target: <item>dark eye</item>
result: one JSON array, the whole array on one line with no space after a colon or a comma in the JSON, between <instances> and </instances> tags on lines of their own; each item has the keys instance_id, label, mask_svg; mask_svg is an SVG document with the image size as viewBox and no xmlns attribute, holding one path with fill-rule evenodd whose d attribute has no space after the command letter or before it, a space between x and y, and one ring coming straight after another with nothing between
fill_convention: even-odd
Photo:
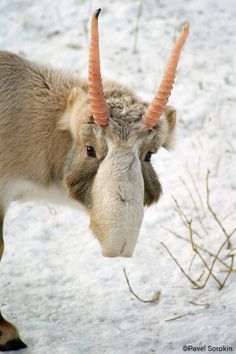
<instances>
[{"instance_id":1,"label":"dark eye","mask_svg":"<svg viewBox=\"0 0 236 354\"><path fill-rule=\"evenodd\" d=\"M91 146L86 146L87 152L87 156L94 158L96 158L96 153L93 147Z\"/></svg>"},{"instance_id":2,"label":"dark eye","mask_svg":"<svg viewBox=\"0 0 236 354\"><path fill-rule=\"evenodd\" d=\"M146 162L150 162L152 156L152 152L150 151L149 150L145 157L144 161Z\"/></svg>"}]
</instances>

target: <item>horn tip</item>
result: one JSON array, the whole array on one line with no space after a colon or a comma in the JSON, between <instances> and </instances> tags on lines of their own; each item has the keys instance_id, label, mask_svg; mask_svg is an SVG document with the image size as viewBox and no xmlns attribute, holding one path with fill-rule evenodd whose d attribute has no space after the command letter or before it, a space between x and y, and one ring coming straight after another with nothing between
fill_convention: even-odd
<instances>
[{"instance_id":1,"label":"horn tip","mask_svg":"<svg viewBox=\"0 0 236 354\"><path fill-rule=\"evenodd\" d=\"M98 20L99 15L101 11L101 8L100 8L96 10L94 14L94 15Z\"/></svg>"},{"instance_id":2,"label":"horn tip","mask_svg":"<svg viewBox=\"0 0 236 354\"><path fill-rule=\"evenodd\" d=\"M186 22L183 27L183 30L187 32L189 32L190 24L189 22Z\"/></svg>"}]
</instances>

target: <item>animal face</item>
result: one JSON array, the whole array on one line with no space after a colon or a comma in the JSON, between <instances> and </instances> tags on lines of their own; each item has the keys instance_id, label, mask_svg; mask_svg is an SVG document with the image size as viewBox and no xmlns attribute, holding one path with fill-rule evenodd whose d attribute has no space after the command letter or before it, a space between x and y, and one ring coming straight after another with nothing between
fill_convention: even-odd
<instances>
[{"instance_id":1,"label":"animal face","mask_svg":"<svg viewBox=\"0 0 236 354\"><path fill-rule=\"evenodd\" d=\"M65 183L72 198L79 200L88 209L91 219L91 228L100 242L103 256L132 256L143 218L143 205L150 205L159 199L161 192L161 187L157 176L151 165L151 154L156 153L160 146L168 147L171 142L175 125L175 109L166 106L174 80L176 68L181 51L188 34L189 26L185 25L183 31L178 39L168 63L161 85L152 102L147 104L138 99L129 89L116 83L108 82L102 83L100 71L99 38L98 25L99 8L92 17L88 86L83 88L74 88L68 98L66 111L60 123L61 127L70 131L74 141L74 145L69 158L70 163L67 164Z\"/></svg>"},{"instance_id":2,"label":"animal face","mask_svg":"<svg viewBox=\"0 0 236 354\"><path fill-rule=\"evenodd\" d=\"M110 116L109 124L105 129L95 123L90 108L86 89L73 89L68 99L67 110L60 124L62 129L69 130L73 138L73 148L70 153L65 171L65 183L71 197L84 205L90 215L92 231L100 242L104 256L131 256L135 246L143 218L143 208L157 202L161 194L161 186L158 178L151 164L151 156L162 146L168 147L171 142L175 126L175 109L167 107L159 122L151 132L147 130L141 119L148 105L135 96L131 90L114 82L104 82L104 92Z\"/></svg>"}]
</instances>

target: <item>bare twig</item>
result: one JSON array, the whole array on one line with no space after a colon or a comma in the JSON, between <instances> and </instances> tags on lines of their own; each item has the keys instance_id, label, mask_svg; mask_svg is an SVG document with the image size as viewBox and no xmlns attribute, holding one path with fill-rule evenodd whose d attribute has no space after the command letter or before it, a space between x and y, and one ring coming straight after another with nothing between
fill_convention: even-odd
<instances>
[{"instance_id":1,"label":"bare twig","mask_svg":"<svg viewBox=\"0 0 236 354\"><path fill-rule=\"evenodd\" d=\"M168 248L162 241L161 244L166 250L170 256L174 261L178 267L188 280L197 288L199 288L199 284L196 283L186 272L182 267L178 261L173 255Z\"/></svg>"},{"instance_id":2,"label":"bare twig","mask_svg":"<svg viewBox=\"0 0 236 354\"><path fill-rule=\"evenodd\" d=\"M234 255L229 256L231 259L230 269L229 270L220 288L220 290L223 289L224 286L232 271L234 262Z\"/></svg>"},{"instance_id":3,"label":"bare twig","mask_svg":"<svg viewBox=\"0 0 236 354\"><path fill-rule=\"evenodd\" d=\"M203 270L199 277L197 279L198 282L202 279L205 274L205 270Z\"/></svg>"},{"instance_id":4,"label":"bare twig","mask_svg":"<svg viewBox=\"0 0 236 354\"><path fill-rule=\"evenodd\" d=\"M172 196L172 198L174 201L176 205L176 210L183 224L187 229L188 227L188 219L184 212L182 211L181 207L180 207L178 202L174 196ZM202 237L197 231L192 229L193 233L197 235L199 238L203 238Z\"/></svg>"},{"instance_id":5,"label":"bare twig","mask_svg":"<svg viewBox=\"0 0 236 354\"><path fill-rule=\"evenodd\" d=\"M188 269L188 272L190 272L194 261L196 258L196 253L194 253L191 261Z\"/></svg>"},{"instance_id":6,"label":"bare twig","mask_svg":"<svg viewBox=\"0 0 236 354\"><path fill-rule=\"evenodd\" d=\"M235 233L236 229L236 227L229 233L229 237L230 237Z\"/></svg>"},{"instance_id":7,"label":"bare twig","mask_svg":"<svg viewBox=\"0 0 236 354\"><path fill-rule=\"evenodd\" d=\"M205 286L207 283L209 279L213 269L216 261L217 261L217 258L220 254L224 247L228 242L230 237L227 239L225 239L225 240L220 247L217 253L216 254L216 255L212 262L211 266L209 270L209 272L204 282L201 287L201 288L205 287ZM220 290L222 289L222 285L221 284ZM231 271L229 269L229 275Z\"/></svg>"},{"instance_id":8,"label":"bare twig","mask_svg":"<svg viewBox=\"0 0 236 354\"><path fill-rule=\"evenodd\" d=\"M175 231L165 227L161 227L172 234L178 238L186 242L190 243L192 242L188 239L175 232ZM216 255L210 251L204 248L195 242L195 244L197 247L197 248L201 250L207 254L212 257L216 257ZM231 267L221 259L217 257L217 261L227 268L228 269ZM233 272L236 272L236 269L232 269Z\"/></svg>"},{"instance_id":9,"label":"bare twig","mask_svg":"<svg viewBox=\"0 0 236 354\"><path fill-rule=\"evenodd\" d=\"M197 196L198 196L199 201L201 205L203 213L203 217L205 218L206 216L203 200L198 188L197 187L195 180L193 176L188 167L187 165L187 171L189 175L193 185L195 191Z\"/></svg>"},{"instance_id":10,"label":"bare twig","mask_svg":"<svg viewBox=\"0 0 236 354\"><path fill-rule=\"evenodd\" d=\"M189 195L191 200L192 200L193 205L196 212L197 218L201 227L202 227L202 229L207 236L208 232L205 227L202 221L198 207L198 206L193 195L191 191L182 177L180 177L180 180L184 186L187 191Z\"/></svg>"},{"instance_id":11,"label":"bare twig","mask_svg":"<svg viewBox=\"0 0 236 354\"><path fill-rule=\"evenodd\" d=\"M213 270L215 263L224 247L227 243L229 239L225 239L225 240L221 245L218 251L213 259L212 263L210 267L208 265L203 258L199 252L198 255L200 255L200 258L204 264L208 271L207 277L206 277L204 281L201 285L196 282L200 281L200 277L197 281L194 280L187 274L178 261L173 255L165 244L162 241L161 243L165 248L178 267L188 280L194 285L196 289L203 289L206 285L211 275L215 279L219 285L219 289L221 290L225 284L232 270L233 266L233 261L232 259L231 265L228 272L224 282L222 283L219 281L217 277L213 274ZM195 252L197 252L196 247L193 242L193 244L193 248ZM191 243L194 241L191 238ZM191 233L189 237L192 237ZM190 224L191 226L191 221Z\"/></svg>"},{"instance_id":12,"label":"bare twig","mask_svg":"<svg viewBox=\"0 0 236 354\"><path fill-rule=\"evenodd\" d=\"M126 281L129 289L132 294L140 301L144 303L155 303L159 302L161 293L159 292L161 291L156 292L154 297L153 298L149 300L145 300L139 297L133 290L130 284L129 279L126 272L126 271L125 267L123 270Z\"/></svg>"},{"instance_id":13,"label":"bare twig","mask_svg":"<svg viewBox=\"0 0 236 354\"><path fill-rule=\"evenodd\" d=\"M193 251L198 255L204 265L207 269L210 274L213 277L220 287L222 286L221 282L218 279L214 274L212 271L212 269L210 269L207 263L198 250L196 245L193 240L192 224L192 220L188 220L189 236Z\"/></svg>"},{"instance_id":14,"label":"bare twig","mask_svg":"<svg viewBox=\"0 0 236 354\"><path fill-rule=\"evenodd\" d=\"M137 45L138 39L139 27L139 23L142 12L143 0L140 0L139 6L138 8L136 24L134 37L134 41L133 52L134 54L137 53Z\"/></svg>"},{"instance_id":15,"label":"bare twig","mask_svg":"<svg viewBox=\"0 0 236 354\"><path fill-rule=\"evenodd\" d=\"M194 313L190 312L188 313L177 316L176 317L165 320L167 322L176 320L189 315L194 315Z\"/></svg>"},{"instance_id":16,"label":"bare twig","mask_svg":"<svg viewBox=\"0 0 236 354\"><path fill-rule=\"evenodd\" d=\"M232 271L234 271L233 267L234 263L234 252L232 252L232 245L230 240L231 236L236 232L236 226L229 234L226 230L215 211L213 209L210 202L209 177L210 171L208 170L206 177L206 192L207 206L210 213L213 217L219 226L221 230L226 237L224 241L220 246L216 254L213 253L197 245L194 241L193 236L192 219L188 217L180 206L177 200L173 197L179 215L183 224L187 228L189 235L189 240L188 240L172 230L168 230L173 234L178 237L190 243L194 254L189 267L189 272L197 255L201 261L204 267L203 271L199 278L195 280L185 271L178 261L173 255L165 244L161 242L161 243L165 248L170 256L174 261L178 267L188 280L193 284L196 289L203 289L206 285L211 277L216 281L219 286L220 291L224 287ZM224 265L227 269L227 273L225 277L223 282L214 274L213 270L217 261ZM227 245L227 248L231 250L231 254L227 256L232 258L231 259L230 265L222 261L219 256L226 245ZM184 180L181 180L188 192L195 208L198 218L199 223L201 224L200 219L200 214L198 210L197 204L190 190L186 184ZM200 251L201 250L209 255L214 258L209 266L207 262ZM207 270L207 274L203 282L200 283L200 281L203 277L205 273Z\"/></svg>"},{"instance_id":17,"label":"bare twig","mask_svg":"<svg viewBox=\"0 0 236 354\"><path fill-rule=\"evenodd\" d=\"M217 215L212 208L210 202L210 197L209 182L209 178L210 172L208 169L206 179L206 187L207 201L207 205L210 212L217 223L223 232L225 236L228 240L227 244L227 248L229 249L231 248L231 244L229 240L230 236L225 229L223 225L219 219Z\"/></svg>"},{"instance_id":18,"label":"bare twig","mask_svg":"<svg viewBox=\"0 0 236 354\"><path fill-rule=\"evenodd\" d=\"M205 304L200 304L193 301L189 301L189 303L194 305L197 306L201 306L207 308L211 307L209 306L211 305L207 303Z\"/></svg>"}]
</instances>

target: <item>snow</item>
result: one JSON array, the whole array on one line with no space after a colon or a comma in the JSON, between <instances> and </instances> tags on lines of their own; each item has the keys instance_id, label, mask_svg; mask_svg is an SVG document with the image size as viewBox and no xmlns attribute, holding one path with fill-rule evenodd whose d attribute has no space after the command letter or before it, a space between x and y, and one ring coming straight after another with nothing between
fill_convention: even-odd
<instances>
[{"instance_id":1,"label":"snow","mask_svg":"<svg viewBox=\"0 0 236 354\"><path fill-rule=\"evenodd\" d=\"M196 242L215 253L223 242L225 236L207 208L205 186L207 170L211 171L209 179L211 204L229 233L235 226L236 187L235 170L236 61L235 57L236 9L234 0L165 1L159 0L127 1L123 0L103 1L62 0L56 1L0 0L0 48L16 52L34 61L79 72L85 78L87 74L89 21L93 10L101 6L100 28L103 76L118 80L131 87L144 99L151 99L158 85L175 37L186 20L191 23L191 33L183 52L174 89L169 102L178 110L178 128L174 150L167 153L163 148L153 160L164 190L161 201L147 210L134 256L130 259L108 259L101 257L99 245L88 229L89 220L86 215L65 207L35 203L12 204L8 211L5 226L6 247L1 264L0 305L4 314L19 327L22 337L29 347L21 353L32 354L82 354L93 353L122 354L181 353L184 344L221 346L226 345L236 348L236 283L235 272L231 274L223 290L219 291L217 283L212 278L203 290L196 290L183 275L160 243L165 243L184 268L188 269L193 253L190 245L174 236L164 228L168 228L188 238L188 233L175 210L174 196L186 214L193 219L193 227L203 238L193 235ZM137 301L129 291L123 272L125 266L132 286L141 298L150 299L158 291L162 292L159 303L148 304ZM201 227L191 199L180 178L185 181L196 201L202 222L208 234ZM195 260L190 274L196 279L202 273L203 267L200 260ZM226 274L221 272L222 268L217 262L215 273L222 281ZM134 50L135 32L137 35L137 51ZM136 33L137 15L140 10L137 33ZM195 184L201 196L202 203L194 186ZM224 248L222 259L228 254ZM235 246L235 234L231 240ZM206 260L210 262L209 257L203 253ZM192 302L206 306L198 306Z\"/></svg>"}]
</instances>

